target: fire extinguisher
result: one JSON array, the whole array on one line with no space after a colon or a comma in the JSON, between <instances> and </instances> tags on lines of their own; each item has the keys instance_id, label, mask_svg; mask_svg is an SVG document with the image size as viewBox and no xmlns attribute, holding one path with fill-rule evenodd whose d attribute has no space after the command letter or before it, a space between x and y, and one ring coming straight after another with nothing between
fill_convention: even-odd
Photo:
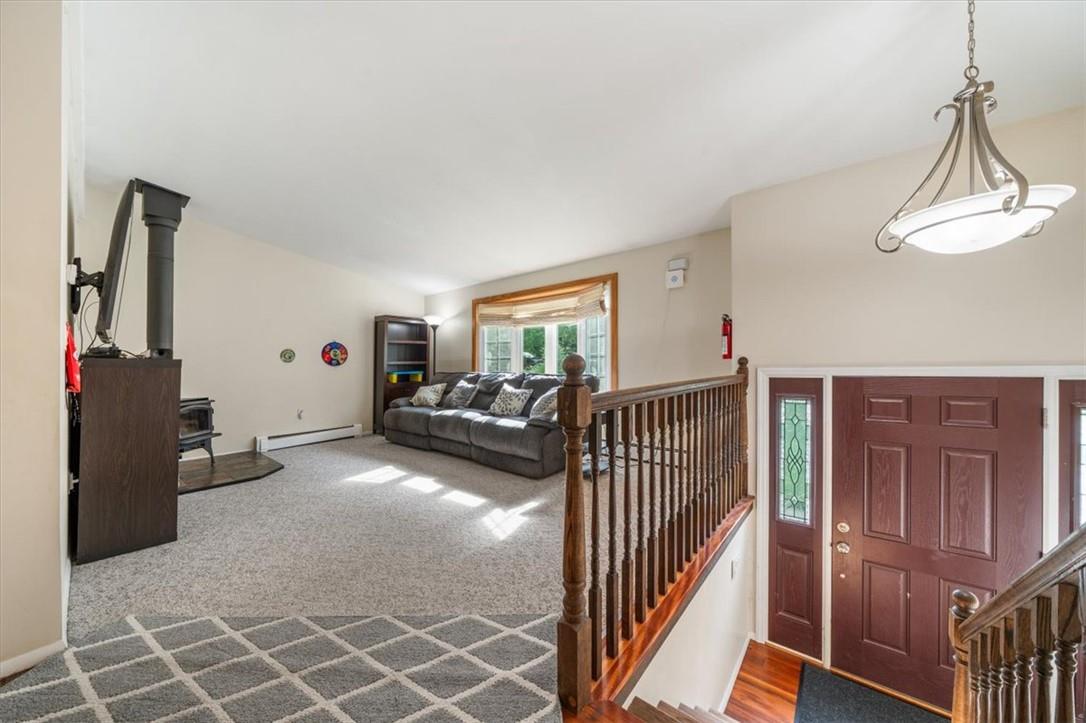
<instances>
[{"instance_id":1,"label":"fire extinguisher","mask_svg":"<svg viewBox=\"0 0 1086 723\"><path fill-rule=\"evenodd\" d=\"M722 359L727 360L733 358L733 326L731 317L725 313L722 317L721 335L722 337Z\"/></svg>"}]
</instances>

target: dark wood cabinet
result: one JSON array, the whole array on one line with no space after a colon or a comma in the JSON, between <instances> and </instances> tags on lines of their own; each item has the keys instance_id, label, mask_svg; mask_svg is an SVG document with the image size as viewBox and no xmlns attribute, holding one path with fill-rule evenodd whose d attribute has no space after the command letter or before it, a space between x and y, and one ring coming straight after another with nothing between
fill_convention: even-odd
<instances>
[{"instance_id":1,"label":"dark wood cabinet","mask_svg":"<svg viewBox=\"0 0 1086 723\"><path fill-rule=\"evenodd\" d=\"M394 399L412 396L420 386L429 383L433 370L433 331L421 318L385 315L375 317L373 417L373 429L376 434L383 434L383 415Z\"/></svg>"},{"instance_id":2,"label":"dark wood cabinet","mask_svg":"<svg viewBox=\"0 0 1086 723\"><path fill-rule=\"evenodd\" d=\"M82 361L81 423L79 437L79 479L74 491L74 557L78 564L177 540L178 444L181 360L91 358Z\"/></svg>"}]
</instances>

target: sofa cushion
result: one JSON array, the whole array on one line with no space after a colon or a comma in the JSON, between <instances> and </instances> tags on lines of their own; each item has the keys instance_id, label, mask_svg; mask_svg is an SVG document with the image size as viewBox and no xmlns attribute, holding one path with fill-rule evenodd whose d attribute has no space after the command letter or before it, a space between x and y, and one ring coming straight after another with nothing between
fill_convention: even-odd
<instances>
[{"instance_id":1,"label":"sofa cushion","mask_svg":"<svg viewBox=\"0 0 1086 723\"><path fill-rule=\"evenodd\" d=\"M472 384L477 383L479 376L478 372L435 372L432 376L430 381L434 384L443 382L447 384L450 389L458 382L462 380Z\"/></svg>"},{"instance_id":2,"label":"sofa cushion","mask_svg":"<svg viewBox=\"0 0 1086 723\"><path fill-rule=\"evenodd\" d=\"M552 420L556 419L558 400L558 387L555 387L541 394L532 404L529 411L529 417L532 419L545 419Z\"/></svg>"},{"instance_id":3,"label":"sofa cushion","mask_svg":"<svg viewBox=\"0 0 1086 723\"><path fill-rule=\"evenodd\" d=\"M507 417L481 416L471 422L470 433L470 444L492 451L534 460L541 460L543 440L549 430L541 426L528 424L528 419L521 417Z\"/></svg>"},{"instance_id":4,"label":"sofa cushion","mask_svg":"<svg viewBox=\"0 0 1086 723\"><path fill-rule=\"evenodd\" d=\"M504 385L508 385L514 388L520 388L524 379L524 374L499 373L481 374L477 382L478 388L477 393L468 406L473 409L487 410L493 402Z\"/></svg>"},{"instance_id":5,"label":"sofa cushion","mask_svg":"<svg viewBox=\"0 0 1086 723\"><path fill-rule=\"evenodd\" d=\"M526 376L521 386L523 388L532 390L528 410L544 394L550 390L559 386L563 383L564 377L552 375L540 375L532 374Z\"/></svg>"},{"instance_id":6,"label":"sofa cushion","mask_svg":"<svg viewBox=\"0 0 1086 723\"><path fill-rule=\"evenodd\" d=\"M431 407L423 407L406 406L402 407L391 408L386 411L384 417L384 427L394 430L424 436L429 435L429 421L435 410Z\"/></svg>"},{"instance_id":7,"label":"sofa cushion","mask_svg":"<svg viewBox=\"0 0 1086 723\"><path fill-rule=\"evenodd\" d=\"M480 375L476 372L434 372L430 379L430 383L434 384L439 383L445 383L446 385L444 397L440 406L447 407L445 402L458 382L464 381L470 384L476 384Z\"/></svg>"},{"instance_id":8,"label":"sofa cushion","mask_svg":"<svg viewBox=\"0 0 1086 723\"><path fill-rule=\"evenodd\" d=\"M430 417L429 430L431 436L466 444L470 443L470 427L473 421L483 416L483 412L477 410L463 409L448 409L434 412Z\"/></svg>"},{"instance_id":9,"label":"sofa cushion","mask_svg":"<svg viewBox=\"0 0 1086 723\"><path fill-rule=\"evenodd\" d=\"M446 387L446 383L437 384L419 387L411 399L411 405L418 406L435 407L440 403Z\"/></svg>"},{"instance_id":10,"label":"sofa cushion","mask_svg":"<svg viewBox=\"0 0 1086 723\"><path fill-rule=\"evenodd\" d=\"M440 404L441 408L456 409L468 407L478 388L477 384L467 382L463 380L459 380L451 391L445 394Z\"/></svg>"},{"instance_id":11,"label":"sofa cushion","mask_svg":"<svg viewBox=\"0 0 1086 723\"><path fill-rule=\"evenodd\" d=\"M531 395L531 389L517 389L505 384L489 408L487 413L497 416L523 416L523 413L528 405L528 401Z\"/></svg>"}]
</instances>

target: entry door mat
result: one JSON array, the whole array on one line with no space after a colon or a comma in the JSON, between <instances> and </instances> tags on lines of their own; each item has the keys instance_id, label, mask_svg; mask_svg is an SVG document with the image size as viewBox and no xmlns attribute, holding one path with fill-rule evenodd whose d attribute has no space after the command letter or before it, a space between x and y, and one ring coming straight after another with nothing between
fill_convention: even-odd
<instances>
[{"instance_id":1,"label":"entry door mat","mask_svg":"<svg viewBox=\"0 0 1086 723\"><path fill-rule=\"evenodd\" d=\"M297 721L306 723L408 721L505 723L515 721L558 723L561 717L556 695L555 616L511 615L431 615L423 616L223 617L194 618L131 616L109 625L0 688L0 722L51 720L77 723L96 721L172 721L187 723Z\"/></svg>"},{"instance_id":2,"label":"entry door mat","mask_svg":"<svg viewBox=\"0 0 1086 723\"><path fill-rule=\"evenodd\" d=\"M796 707L794 723L946 723L947 719L916 706L905 702L817 667L804 664L801 673L801 679Z\"/></svg>"}]
</instances>

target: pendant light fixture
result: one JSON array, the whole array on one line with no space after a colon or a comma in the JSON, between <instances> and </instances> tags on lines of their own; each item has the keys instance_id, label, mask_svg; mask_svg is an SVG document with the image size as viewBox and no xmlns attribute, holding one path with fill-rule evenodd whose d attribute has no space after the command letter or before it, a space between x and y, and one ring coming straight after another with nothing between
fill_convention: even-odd
<instances>
[{"instance_id":1,"label":"pendant light fixture","mask_svg":"<svg viewBox=\"0 0 1086 723\"><path fill-rule=\"evenodd\" d=\"M897 252L905 244L935 253L950 254L968 253L991 248L1018 238L1036 235L1062 204L1074 195L1076 189L1067 185L1046 185L1030 186L1024 175L1005 158L995 145L985 117L997 107L996 99L990 95L995 85L990 81L978 82L979 70L974 61L974 0L968 0L968 64L964 71L966 85L950 102L938 109L933 117L937 120L944 111L954 111L954 121L950 134L932 169L908 199L878 231L874 243L880 252ZM940 202L954 175L961 153L963 141L967 143L969 183L969 195ZM919 208L914 207L915 200L941 174L942 179L927 205ZM985 187L978 193L977 174ZM940 172L949 157L949 167Z\"/></svg>"}]
</instances>

